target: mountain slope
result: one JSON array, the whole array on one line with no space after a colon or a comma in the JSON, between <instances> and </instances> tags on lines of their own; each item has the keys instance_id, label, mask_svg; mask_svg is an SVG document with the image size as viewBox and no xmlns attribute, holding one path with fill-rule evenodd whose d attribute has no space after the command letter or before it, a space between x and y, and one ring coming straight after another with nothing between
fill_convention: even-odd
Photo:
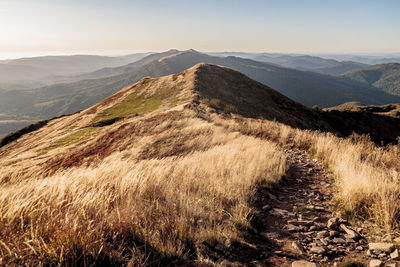
<instances>
[{"instance_id":1,"label":"mountain slope","mask_svg":"<svg viewBox=\"0 0 400 267\"><path fill-rule=\"evenodd\" d=\"M376 87L388 93L395 95L400 95L400 63L390 63L388 64L384 64L376 65L365 68L358 70L347 72L342 76L351 80L360 82L361 83Z\"/></svg>"},{"instance_id":2,"label":"mountain slope","mask_svg":"<svg viewBox=\"0 0 400 267\"><path fill-rule=\"evenodd\" d=\"M214 57L191 50L182 52L172 50L160 55L153 55L145 61L157 58L149 63L140 65L131 72L131 66L116 69L115 71L124 73L108 77L78 81L78 82L53 85L29 91L6 91L0 92L0 113L9 114L11 119L21 119L21 117L31 119L45 119L75 112L91 106L116 92L122 88L136 82L146 76L161 76L179 72L191 67L197 63L204 62L228 67L241 72L247 76L271 87L288 97L307 106L317 105L321 107L329 107L352 101L358 101L369 104L375 104L379 105L396 102L400 102L400 97L393 96L369 86L343 79L314 73L288 69L251 60L234 57Z\"/></svg>"}]
</instances>

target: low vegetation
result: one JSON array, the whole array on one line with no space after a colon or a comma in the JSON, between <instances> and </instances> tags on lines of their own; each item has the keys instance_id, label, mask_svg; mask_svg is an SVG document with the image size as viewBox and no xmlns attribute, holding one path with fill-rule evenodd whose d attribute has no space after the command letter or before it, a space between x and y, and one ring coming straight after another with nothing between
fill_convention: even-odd
<instances>
[{"instance_id":1,"label":"low vegetation","mask_svg":"<svg viewBox=\"0 0 400 267\"><path fill-rule=\"evenodd\" d=\"M47 152L56 149L60 147L65 147L71 145L76 144L80 142L84 142L91 138L97 131L99 130L93 127L87 127L89 128L84 128L70 134L65 137L54 142L54 143L47 147L43 150L40 152Z\"/></svg>"},{"instance_id":2,"label":"low vegetation","mask_svg":"<svg viewBox=\"0 0 400 267\"><path fill-rule=\"evenodd\" d=\"M138 88L135 88L135 90L121 101L97 115L94 119L94 123L101 121L113 119L120 117L124 117L147 113L151 112L157 109L161 106L163 102L169 103L169 107L173 107L177 102L177 95L181 89L182 83L172 87L162 86L150 95L146 95L143 90L150 86L152 82L150 79L145 79Z\"/></svg>"},{"instance_id":3,"label":"low vegetation","mask_svg":"<svg viewBox=\"0 0 400 267\"><path fill-rule=\"evenodd\" d=\"M339 208L353 214L355 218L363 219L371 219L378 226L389 234L398 229L400 216L400 149L399 145L388 145L384 147L379 146L372 142L368 136L353 135L348 138L341 138L329 133L296 129L283 124L271 121L262 121L263 136L261 137L285 147L295 147L307 150L311 154L321 159L333 173L336 178L335 183L338 189L336 200ZM215 117L214 123L232 131L239 131L245 134L256 136L260 136L260 121L252 119L221 120Z\"/></svg>"}]
</instances>

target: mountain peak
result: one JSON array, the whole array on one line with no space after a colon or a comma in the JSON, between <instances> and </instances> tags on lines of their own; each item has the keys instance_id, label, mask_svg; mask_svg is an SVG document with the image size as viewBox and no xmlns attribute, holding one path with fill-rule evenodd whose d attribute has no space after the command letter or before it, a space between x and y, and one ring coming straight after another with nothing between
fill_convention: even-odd
<instances>
[{"instance_id":1,"label":"mountain peak","mask_svg":"<svg viewBox=\"0 0 400 267\"><path fill-rule=\"evenodd\" d=\"M165 52L168 53L176 53L181 52L179 50L175 49L171 49Z\"/></svg>"}]
</instances>

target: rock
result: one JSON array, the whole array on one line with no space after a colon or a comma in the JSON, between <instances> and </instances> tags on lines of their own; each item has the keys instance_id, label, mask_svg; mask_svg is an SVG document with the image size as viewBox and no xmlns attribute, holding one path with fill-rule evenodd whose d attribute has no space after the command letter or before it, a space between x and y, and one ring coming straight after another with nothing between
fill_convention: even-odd
<instances>
[{"instance_id":1,"label":"rock","mask_svg":"<svg viewBox=\"0 0 400 267\"><path fill-rule=\"evenodd\" d=\"M307 220L298 220L300 221L294 220L290 220L289 219L288 224L290 224L298 226L309 226L313 225L313 221Z\"/></svg>"},{"instance_id":2,"label":"rock","mask_svg":"<svg viewBox=\"0 0 400 267\"><path fill-rule=\"evenodd\" d=\"M349 238L354 239L360 236L359 235L359 234L345 225L344 224L340 224L340 228L344 231L345 231Z\"/></svg>"},{"instance_id":3,"label":"rock","mask_svg":"<svg viewBox=\"0 0 400 267\"><path fill-rule=\"evenodd\" d=\"M279 217L283 217L288 215L288 211L282 209L274 208L269 212L272 215Z\"/></svg>"},{"instance_id":4,"label":"rock","mask_svg":"<svg viewBox=\"0 0 400 267\"><path fill-rule=\"evenodd\" d=\"M382 267L383 265L382 261L374 259L370 261L369 266L372 267Z\"/></svg>"},{"instance_id":5,"label":"rock","mask_svg":"<svg viewBox=\"0 0 400 267\"><path fill-rule=\"evenodd\" d=\"M374 255L372 254L371 250L368 249L366 254L368 255L366 256L370 256L370 257Z\"/></svg>"},{"instance_id":6,"label":"rock","mask_svg":"<svg viewBox=\"0 0 400 267\"><path fill-rule=\"evenodd\" d=\"M353 238L349 238L349 236L345 236L345 239L346 243L356 243L356 242Z\"/></svg>"},{"instance_id":7,"label":"rock","mask_svg":"<svg viewBox=\"0 0 400 267\"><path fill-rule=\"evenodd\" d=\"M307 205L305 208L309 210L314 210L315 206L313 205Z\"/></svg>"},{"instance_id":8,"label":"rock","mask_svg":"<svg viewBox=\"0 0 400 267\"><path fill-rule=\"evenodd\" d=\"M325 211L325 208L321 206L315 206L314 209L316 211L322 212Z\"/></svg>"},{"instance_id":9,"label":"rock","mask_svg":"<svg viewBox=\"0 0 400 267\"><path fill-rule=\"evenodd\" d=\"M355 249L359 251L363 251L365 249L361 246L357 246Z\"/></svg>"},{"instance_id":10,"label":"rock","mask_svg":"<svg viewBox=\"0 0 400 267\"><path fill-rule=\"evenodd\" d=\"M334 237L339 235L339 232L335 231L329 231L329 235L330 237Z\"/></svg>"},{"instance_id":11,"label":"rock","mask_svg":"<svg viewBox=\"0 0 400 267\"><path fill-rule=\"evenodd\" d=\"M314 245L310 250L310 252L316 254L321 255L325 254L326 251L325 248L322 247L317 245Z\"/></svg>"},{"instance_id":12,"label":"rock","mask_svg":"<svg viewBox=\"0 0 400 267\"><path fill-rule=\"evenodd\" d=\"M277 197L274 195L268 192L267 193L267 197L268 195L269 199L273 200L277 200Z\"/></svg>"},{"instance_id":13,"label":"rock","mask_svg":"<svg viewBox=\"0 0 400 267\"><path fill-rule=\"evenodd\" d=\"M325 231L321 231L317 233L317 237L319 238L323 238L329 235L328 231L324 230Z\"/></svg>"},{"instance_id":14,"label":"rock","mask_svg":"<svg viewBox=\"0 0 400 267\"><path fill-rule=\"evenodd\" d=\"M319 228L317 226L313 225L311 226L310 226L309 230L311 231L315 231Z\"/></svg>"},{"instance_id":15,"label":"rock","mask_svg":"<svg viewBox=\"0 0 400 267\"><path fill-rule=\"evenodd\" d=\"M369 250L374 253L377 254L382 251L382 252L389 253L393 252L394 248L395 249L393 244L391 243L369 243Z\"/></svg>"},{"instance_id":16,"label":"rock","mask_svg":"<svg viewBox=\"0 0 400 267\"><path fill-rule=\"evenodd\" d=\"M396 267L397 266L396 263L388 263L387 262L386 267Z\"/></svg>"},{"instance_id":17,"label":"rock","mask_svg":"<svg viewBox=\"0 0 400 267\"><path fill-rule=\"evenodd\" d=\"M292 242L292 247L301 255L305 254L305 251L303 247L296 241Z\"/></svg>"},{"instance_id":18,"label":"rock","mask_svg":"<svg viewBox=\"0 0 400 267\"><path fill-rule=\"evenodd\" d=\"M336 216L335 218L332 218L328 220L327 225L328 229L333 230L337 230L339 224L339 220Z\"/></svg>"},{"instance_id":19,"label":"rock","mask_svg":"<svg viewBox=\"0 0 400 267\"><path fill-rule=\"evenodd\" d=\"M319 239L317 242L319 245L328 246L328 244L329 244L327 240L323 239Z\"/></svg>"},{"instance_id":20,"label":"rock","mask_svg":"<svg viewBox=\"0 0 400 267\"><path fill-rule=\"evenodd\" d=\"M316 264L308 261L302 260L297 260L299 261L294 261L291 266L294 267L316 267Z\"/></svg>"},{"instance_id":21,"label":"rock","mask_svg":"<svg viewBox=\"0 0 400 267\"><path fill-rule=\"evenodd\" d=\"M382 259L386 258L387 255L384 253L380 253L378 256L378 258Z\"/></svg>"},{"instance_id":22,"label":"rock","mask_svg":"<svg viewBox=\"0 0 400 267\"><path fill-rule=\"evenodd\" d=\"M396 239L395 237L394 242L399 243L400 243L400 237L397 238Z\"/></svg>"},{"instance_id":23,"label":"rock","mask_svg":"<svg viewBox=\"0 0 400 267\"><path fill-rule=\"evenodd\" d=\"M332 239L332 242L336 244L344 244L347 242L342 238L336 238L336 237Z\"/></svg>"},{"instance_id":24,"label":"rock","mask_svg":"<svg viewBox=\"0 0 400 267\"><path fill-rule=\"evenodd\" d=\"M302 232L307 231L307 227L303 226L297 226L290 224L288 224L287 228L289 232Z\"/></svg>"},{"instance_id":25,"label":"rock","mask_svg":"<svg viewBox=\"0 0 400 267\"><path fill-rule=\"evenodd\" d=\"M400 257L398 249L395 249L390 255L391 259L394 260L400 260Z\"/></svg>"},{"instance_id":26,"label":"rock","mask_svg":"<svg viewBox=\"0 0 400 267\"><path fill-rule=\"evenodd\" d=\"M262 210L267 211L271 210L272 207L270 205L266 205L262 207Z\"/></svg>"}]
</instances>

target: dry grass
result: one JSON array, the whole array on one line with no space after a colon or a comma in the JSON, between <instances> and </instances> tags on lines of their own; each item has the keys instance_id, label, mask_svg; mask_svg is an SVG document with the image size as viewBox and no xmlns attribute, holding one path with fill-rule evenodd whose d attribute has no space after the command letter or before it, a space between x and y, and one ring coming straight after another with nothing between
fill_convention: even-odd
<instances>
[{"instance_id":1,"label":"dry grass","mask_svg":"<svg viewBox=\"0 0 400 267\"><path fill-rule=\"evenodd\" d=\"M146 132L127 131L116 147L111 146L111 154L103 159L98 159L80 167L59 169L53 176L37 175L22 175L23 169L17 166L8 171L18 172L18 179L4 182L0 189L0 251L5 264L68 264L89 265L94 262L110 265L128 264L132 265L150 265L182 260L211 262L203 252L202 241L226 243L241 239L240 229L248 227L253 211L250 203L258 185L276 183L287 170L286 159L282 151L273 143L223 129L198 119L185 116L161 123L162 113L156 122L157 127L148 127ZM184 148L178 156L167 154L178 146ZM147 149L158 145L157 155ZM58 148L58 153L69 153ZM146 150L149 156L141 157Z\"/></svg>"},{"instance_id":2,"label":"dry grass","mask_svg":"<svg viewBox=\"0 0 400 267\"><path fill-rule=\"evenodd\" d=\"M263 133L261 137L277 143L281 146L295 147L309 151L310 155L320 158L334 174L338 190L336 198L339 208L352 215L364 219L372 219L379 226L390 233L399 228L400 210L400 147L396 145L389 145L385 147L380 147L376 145L366 136L353 135L346 139L339 138L331 134L297 129L272 121L263 121L251 119L245 119L238 117L233 120L220 119L217 115L213 117L214 123L232 131L239 131L248 135L260 136L261 128Z\"/></svg>"}]
</instances>

